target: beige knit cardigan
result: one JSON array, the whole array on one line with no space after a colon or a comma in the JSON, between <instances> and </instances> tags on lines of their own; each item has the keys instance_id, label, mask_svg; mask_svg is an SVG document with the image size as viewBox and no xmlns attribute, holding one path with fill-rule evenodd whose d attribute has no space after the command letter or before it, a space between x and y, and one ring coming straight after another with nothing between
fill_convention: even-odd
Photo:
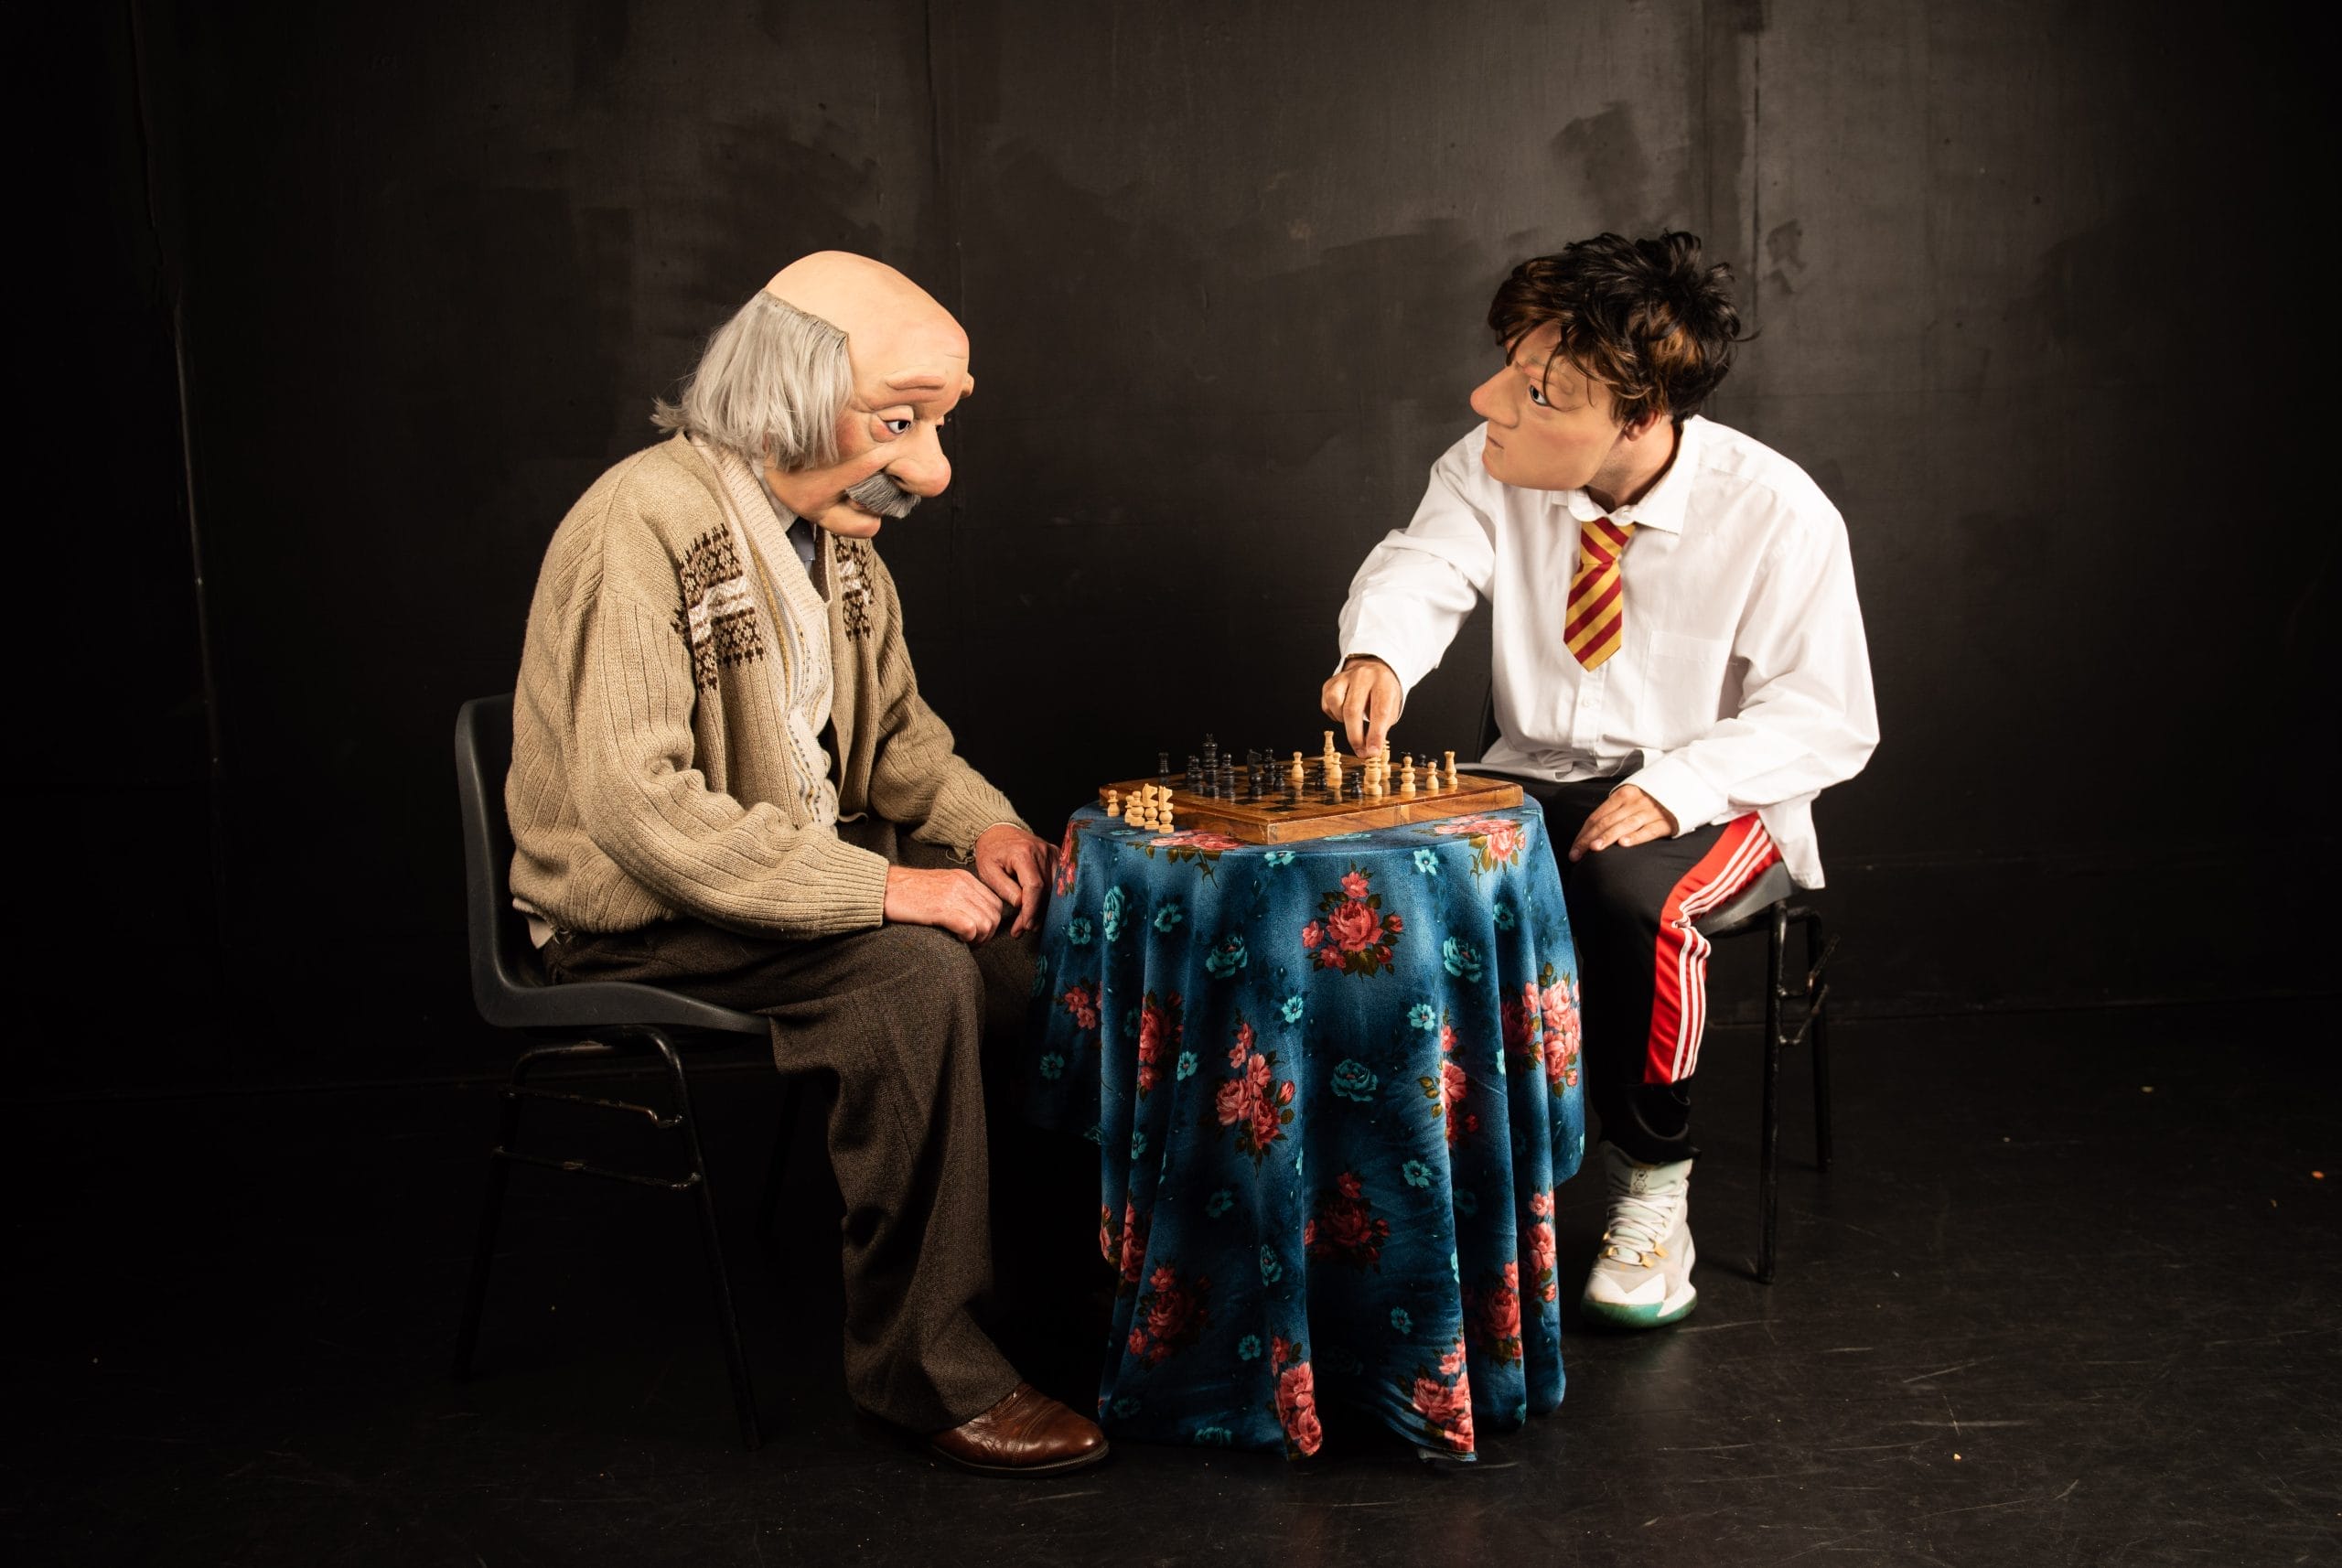
<instances>
[{"instance_id":1,"label":"beige knit cardigan","mask_svg":"<svg viewBox=\"0 0 2342 1568\"><path fill-rule=\"evenodd\" d=\"M848 932L881 924L888 862L810 820L766 682L789 654L762 573L736 551L714 471L681 435L627 458L605 473L572 509L551 541L531 607L515 701L513 759L504 794L516 846L510 878L516 899L560 929L619 932L684 913L737 930L798 938ZM893 579L869 544L820 532L819 578L828 589L840 817L875 814L964 858L985 828L1020 820L1007 800L955 754L951 732L919 696Z\"/></svg>"}]
</instances>

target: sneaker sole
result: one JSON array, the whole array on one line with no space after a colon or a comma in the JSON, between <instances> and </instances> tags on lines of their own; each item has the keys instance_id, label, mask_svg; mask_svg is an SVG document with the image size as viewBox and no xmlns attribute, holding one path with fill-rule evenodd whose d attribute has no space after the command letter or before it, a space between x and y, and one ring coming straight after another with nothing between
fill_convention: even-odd
<instances>
[{"instance_id":1,"label":"sneaker sole","mask_svg":"<svg viewBox=\"0 0 2342 1568\"><path fill-rule=\"evenodd\" d=\"M1643 1329L1666 1326L1681 1320L1692 1311L1698 1294L1696 1288L1688 1285L1679 1296L1669 1301L1641 1306L1606 1302L1591 1297L1582 1297L1582 1308L1588 1316L1616 1327Z\"/></svg>"}]
</instances>

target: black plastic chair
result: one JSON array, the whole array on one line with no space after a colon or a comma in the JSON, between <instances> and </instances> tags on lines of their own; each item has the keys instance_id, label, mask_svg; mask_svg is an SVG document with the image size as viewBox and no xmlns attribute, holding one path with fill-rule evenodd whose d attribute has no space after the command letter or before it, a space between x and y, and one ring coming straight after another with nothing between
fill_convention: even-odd
<instances>
[{"instance_id":1,"label":"black plastic chair","mask_svg":"<svg viewBox=\"0 0 2342 1568\"><path fill-rule=\"evenodd\" d=\"M1778 1223L1778 1082L1782 1052L1810 1039L1817 1169L1827 1174L1832 1155L1826 1023L1826 969L1838 940L1827 933L1820 911L1790 902L1798 890L1785 865L1775 863L1735 899L1695 923L1697 930L1712 943L1763 930L1768 939L1760 1138L1761 1245L1756 1266L1758 1282L1769 1284L1774 1280ZM1793 925L1804 929L1805 972L1794 985L1785 972L1788 930ZM1492 693L1483 714L1482 747L1484 755L1501 735L1495 720Z\"/></svg>"},{"instance_id":2,"label":"black plastic chair","mask_svg":"<svg viewBox=\"0 0 2342 1568\"><path fill-rule=\"evenodd\" d=\"M511 695L469 700L457 716L455 751L467 872L467 897L473 994L481 1017L492 1026L564 1042L535 1047L521 1053L501 1094L500 1129L491 1155L486 1203L453 1366L459 1381L471 1374L511 1165L516 1163L694 1196L743 1438L749 1450L760 1447L761 1436L711 1189L679 1043L718 1036L729 1043L770 1039L767 1019L649 985L625 983L549 983L528 940L525 921L511 907L508 873L514 849L501 800L512 743ZM690 1167L682 1176L649 1175L522 1152L516 1147L523 1106L533 1100L646 1117L657 1130L679 1135ZM654 1056L671 1085L668 1109L531 1085L529 1076L539 1065ZM785 1164L793 1094L785 1101L757 1221L757 1233L768 1235Z\"/></svg>"}]
</instances>

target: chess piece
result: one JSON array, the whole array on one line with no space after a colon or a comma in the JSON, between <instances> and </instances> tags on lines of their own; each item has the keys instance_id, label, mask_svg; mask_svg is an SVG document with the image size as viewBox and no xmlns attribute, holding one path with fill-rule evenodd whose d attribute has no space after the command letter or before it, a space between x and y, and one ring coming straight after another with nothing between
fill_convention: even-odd
<instances>
[{"instance_id":1,"label":"chess piece","mask_svg":"<svg viewBox=\"0 0 2342 1568\"><path fill-rule=\"evenodd\" d=\"M1188 754L1184 779L1185 785L1191 790L1202 789L1203 781L1201 760L1198 754Z\"/></svg>"},{"instance_id":2,"label":"chess piece","mask_svg":"<svg viewBox=\"0 0 2342 1568\"><path fill-rule=\"evenodd\" d=\"M1290 768L1290 777L1295 784L1305 782L1305 768L1303 754L1296 749L1292 755Z\"/></svg>"},{"instance_id":3,"label":"chess piece","mask_svg":"<svg viewBox=\"0 0 2342 1568\"><path fill-rule=\"evenodd\" d=\"M1413 797L1417 792L1416 771L1412 754L1404 757L1401 770L1401 793L1402 797Z\"/></svg>"},{"instance_id":4,"label":"chess piece","mask_svg":"<svg viewBox=\"0 0 2342 1568\"><path fill-rule=\"evenodd\" d=\"M1173 810L1167 800L1160 808L1157 814L1156 826L1160 831L1167 833L1175 831Z\"/></svg>"},{"instance_id":5,"label":"chess piece","mask_svg":"<svg viewBox=\"0 0 2342 1568\"><path fill-rule=\"evenodd\" d=\"M1455 787L1457 776L1456 769L1456 755L1453 750L1444 752L1445 772L1450 789Z\"/></svg>"},{"instance_id":6,"label":"chess piece","mask_svg":"<svg viewBox=\"0 0 2342 1568\"><path fill-rule=\"evenodd\" d=\"M1120 817L1122 810L1118 789L1109 789L1105 790L1104 811L1109 817Z\"/></svg>"}]
</instances>

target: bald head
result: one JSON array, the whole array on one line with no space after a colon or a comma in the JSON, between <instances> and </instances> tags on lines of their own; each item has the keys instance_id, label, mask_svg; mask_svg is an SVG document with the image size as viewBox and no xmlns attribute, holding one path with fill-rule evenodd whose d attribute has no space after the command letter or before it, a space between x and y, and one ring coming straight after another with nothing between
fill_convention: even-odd
<instances>
[{"instance_id":1,"label":"bald head","mask_svg":"<svg viewBox=\"0 0 2342 1568\"><path fill-rule=\"evenodd\" d=\"M949 388L962 395L973 388L966 374L971 351L966 334L955 318L928 293L892 266L850 252L832 251L812 253L786 266L765 285L765 293L838 328L847 335L855 363L857 383L873 375L890 381L907 373L925 373L948 380ZM922 390L946 390L941 384Z\"/></svg>"}]
</instances>

